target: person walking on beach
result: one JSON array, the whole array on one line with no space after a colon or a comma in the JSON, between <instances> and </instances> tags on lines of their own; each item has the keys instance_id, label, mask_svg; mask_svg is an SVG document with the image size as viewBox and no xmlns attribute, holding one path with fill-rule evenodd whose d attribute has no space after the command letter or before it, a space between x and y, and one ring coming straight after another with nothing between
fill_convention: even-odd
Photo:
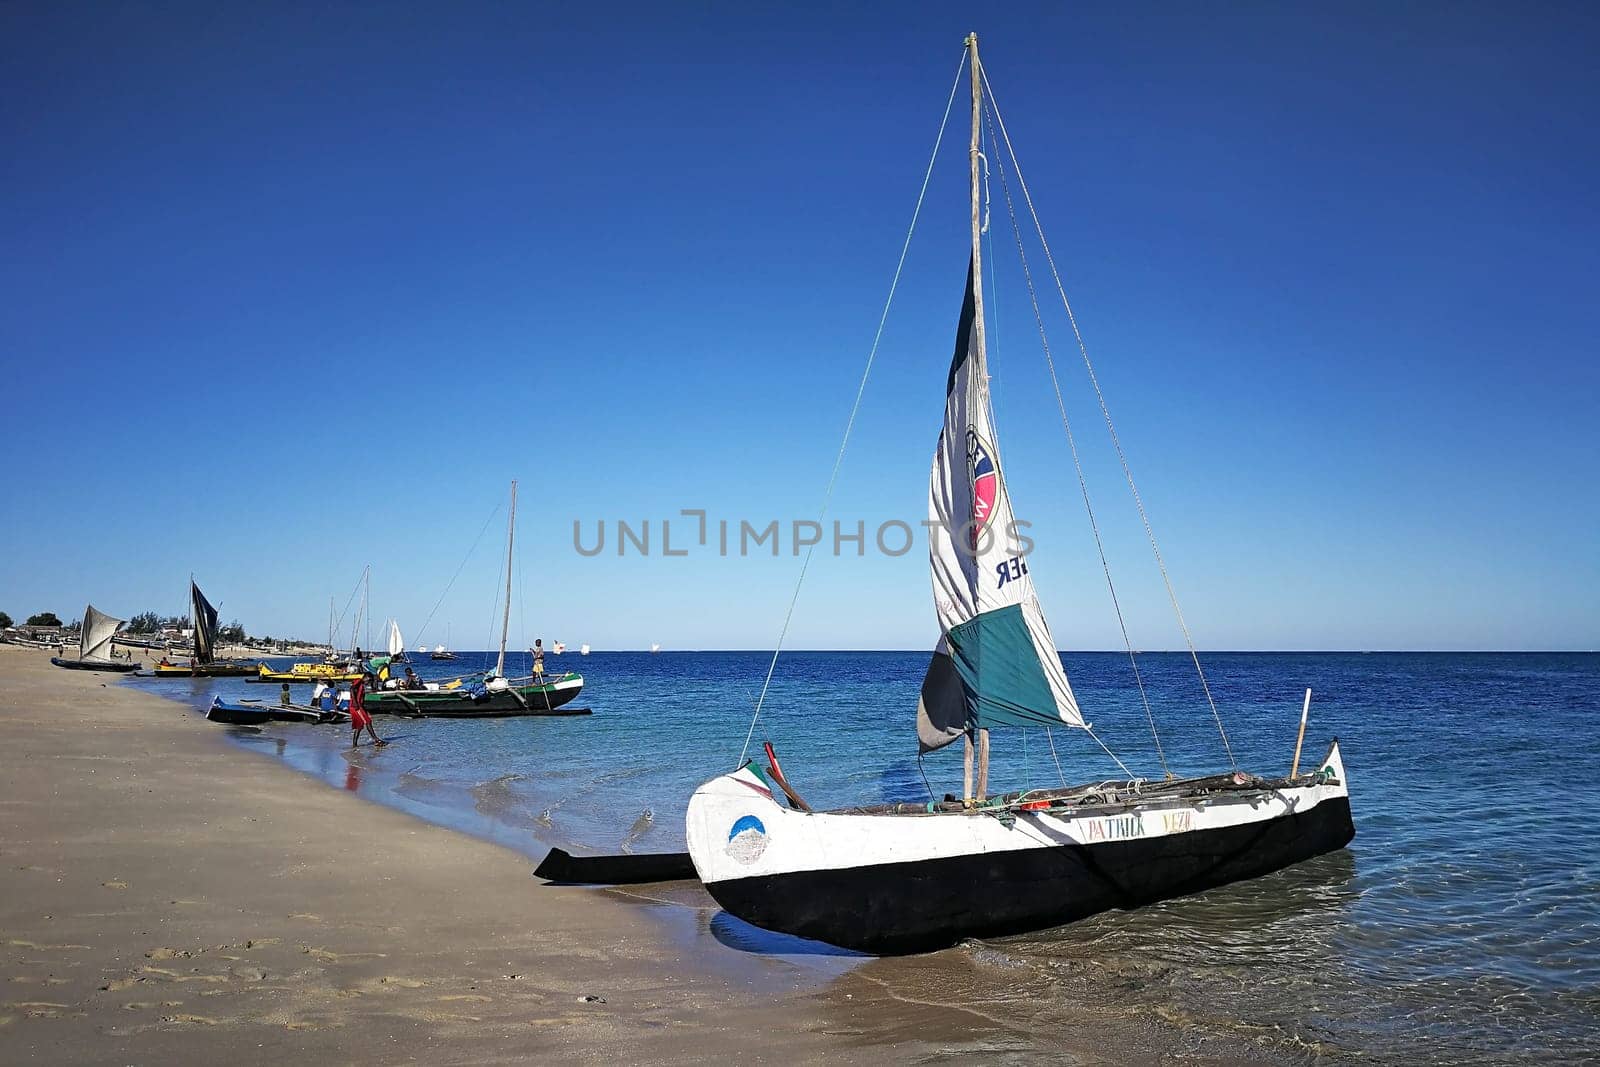
<instances>
[{"instance_id":1,"label":"person walking on beach","mask_svg":"<svg viewBox=\"0 0 1600 1067\"><path fill-rule=\"evenodd\" d=\"M352 728L352 748L358 748L362 730L365 729L371 737L375 746L382 747L388 743L376 735L371 716L364 707L365 685L365 678L357 678L351 682L349 710Z\"/></svg>"}]
</instances>

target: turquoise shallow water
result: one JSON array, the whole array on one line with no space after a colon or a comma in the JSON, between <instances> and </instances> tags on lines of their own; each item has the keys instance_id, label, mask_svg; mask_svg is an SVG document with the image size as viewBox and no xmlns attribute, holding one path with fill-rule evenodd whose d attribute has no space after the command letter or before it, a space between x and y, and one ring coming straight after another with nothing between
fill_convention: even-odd
<instances>
[{"instance_id":1,"label":"turquoise shallow water","mask_svg":"<svg viewBox=\"0 0 1600 1067\"><path fill-rule=\"evenodd\" d=\"M1041 1004L1096 998L1130 1012L1156 1010L1196 1027L1267 1039L1290 1053L1345 1050L1383 1059L1446 1061L1593 1057L1600 1046L1600 836L1592 826L1600 794L1600 654L1242 654L1207 656L1207 673L1240 767L1263 773L1287 772L1304 687L1315 689L1304 760L1315 761L1334 734L1343 744L1358 835L1351 849L1251 882L1129 913L1109 913L1063 929L968 947L1006 964ZM767 661L765 653L567 653L549 666L582 671L592 718L479 721L378 720L395 745L350 756L346 731L277 725L238 741L343 788L540 856L551 843L598 850L681 850L686 796L702 780L735 766ZM770 736L795 786L817 807L927 797L910 721L926 653L787 653L781 660L754 745ZM1174 771L1194 774L1226 768L1226 756L1186 655L1144 654L1139 660ZM1069 676L1096 731L1139 774L1160 773L1125 655L1065 655ZM1056 784L1058 775L1047 736L1039 730L995 735L993 783L1002 788ZM1078 732L1056 731L1055 752L1070 782L1117 776L1117 768ZM129 680L200 707L214 693L268 698L275 690L234 680L194 683ZM959 745L924 763L935 792L960 791ZM421 663L425 677L479 664L469 653L453 664Z\"/></svg>"}]
</instances>

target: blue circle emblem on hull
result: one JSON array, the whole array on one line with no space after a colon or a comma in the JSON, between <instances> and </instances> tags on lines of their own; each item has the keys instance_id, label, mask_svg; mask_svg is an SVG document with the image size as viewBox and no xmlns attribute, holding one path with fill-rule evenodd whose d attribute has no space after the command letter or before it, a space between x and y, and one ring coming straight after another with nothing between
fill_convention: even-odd
<instances>
[{"instance_id":1,"label":"blue circle emblem on hull","mask_svg":"<svg viewBox=\"0 0 1600 1067\"><path fill-rule=\"evenodd\" d=\"M745 815L736 820L730 829L726 849L727 854L738 862L748 864L755 862L764 851L767 843L767 837L764 825L758 818L752 815Z\"/></svg>"}]
</instances>

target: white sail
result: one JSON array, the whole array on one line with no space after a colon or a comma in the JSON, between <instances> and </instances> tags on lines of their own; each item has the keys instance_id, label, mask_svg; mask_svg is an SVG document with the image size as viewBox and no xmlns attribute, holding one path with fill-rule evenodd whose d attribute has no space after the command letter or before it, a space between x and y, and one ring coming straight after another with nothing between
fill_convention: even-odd
<instances>
[{"instance_id":1,"label":"white sail","mask_svg":"<svg viewBox=\"0 0 1600 1067\"><path fill-rule=\"evenodd\" d=\"M111 640L124 624L124 620L114 618L95 609L92 605L87 605L85 612L80 633L80 659L109 659Z\"/></svg>"},{"instance_id":2,"label":"white sail","mask_svg":"<svg viewBox=\"0 0 1600 1067\"><path fill-rule=\"evenodd\" d=\"M590 654L590 647L587 643L580 646L580 654L585 656Z\"/></svg>"},{"instance_id":3,"label":"white sail","mask_svg":"<svg viewBox=\"0 0 1600 1067\"><path fill-rule=\"evenodd\" d=\"M402 656L405 648L403 638L396 620L390 619L389 624L387 650L390 657L395 658Z\"/></svg>"},{"instance_id":4,"label":"white sail","mask_svg":"<svg viewBox=\"0 0 1600 1067\"><path fill-rule=\"evenodd\" d=\"M929 486L930 562L933 596L942 634L925 679L917 717L919 742L925 751L943 747L967 730L999 725L1053 724L1084 725L1033 588L1025 546L1001 468L989 403L987 365L973 270L970 266L955 352L948 377L945 420L935 452Z\"/></svg>"},{"instance_id":5,"label":"white sail","mask_svg":"<svg viewBox=\"0 0 1600 1067\"><path fill-rule=\"evenodd\" d=\"M442 644L435 647L434 652L437 653L442 653L446 652L446 647Z\"/></svg>"}]
</instances>

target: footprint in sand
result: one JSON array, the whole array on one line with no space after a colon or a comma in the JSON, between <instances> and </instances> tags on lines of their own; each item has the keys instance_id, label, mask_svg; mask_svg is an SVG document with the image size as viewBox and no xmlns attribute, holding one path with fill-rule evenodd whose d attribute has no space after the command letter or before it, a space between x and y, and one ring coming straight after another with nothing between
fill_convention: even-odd
<instances>
[{"instance_id":1,"label":"footprint in sand","mask_svg":"<svg viewBox=\"0 0 1600 1067\"><path fill-rule=\"evenodd\" d=\"M388 976L384 976L379 979L380 984L397 986L401 988L412 989L421 988L427 984L421 981L402 977Z\"/></svg>"},{"instance_id":2,"label":"footprint in sand","mask_svg":"<svg viewBox=\"0 0 1600 1067\"><path fill-rule=\"evenodd\" d=\"M176 1023L211 1026L219 1024L219 1020L194 1014L173 1014L160 1017L163 1023Z\"/></svg>"},{"instance_id":3,"label":"footprint in sand","mask_svg":"<svg viewBox=\"0 0 1600 1067\"><path fill-rule=\"evenodd\" d=\"M114 880L103 882L102 886L109 889L122 890L127 889L128 885L125 881L114 879Z\"/></svg>"},{"instance_id":4,"label":"footprint in sand","mask_svg":"<svg viewBox=\"0 0 1600 1067\"><path fill-rule=\"evenodd\" d=\"M54 951L88 949L88 945L70 944L42 944L27 940L12 939L7 942L11 946L42 951Z\"/></svg>"},{"instance_id":5,"label":"footprint in sand","mask_svg":"<svg viewBox=\"0 0 1600 1067\"><path fill-rule=\"evenodd\" d=\"M59 1017L69 1006L63 1003L45 1002L13 1002L9 1006L20 1011L25 1015L31 1018L52 1018Z\"/></svg>"},{"instance_id":6,"label":"footprint in sand","mask_svg":"<svg viewBox=\"0 0 1600 1067\"><path fill-rule=\"evenodd\" d=\"M145 958L153 960L166 960L178 958L192 958L193 954L191 951L164 947L158 947L144 953Z\"/></svg>"},{"instance_id":7,"label":"footprint in sand","mask_svg":"<svg viewBox=\"0 0 1600 1067\"><path fill-rule=\"evenodd\" d=\"M315 946L301 945L300 949L303 954L308 954L320 960L334 962L345 960L386 958L386 953L341 953Z\"/></svg>"},{"instance_id":8,"label":"footprint in sand","mask_svg":"<svg viewBox=\"0 0 1600 1067\"><path fill-rule=\"evenodd\" d=\"M135 976L115 979L100 987L100 991L118 991L129 988L136 984L148 981L144 976Z\"/></svg>"},{"instance_id":9,"label":"footprint in sand","mask_svg":"<svg viewBox=\"0 0 1600 1067\"><path fill-rule=\"evenodd\" d=\"M485 1003L492 1002L492 998L488 996L476 994L459 994L442 996L436 999L443 1002L481 1002Z\"/></svg>"}]
</instances>

